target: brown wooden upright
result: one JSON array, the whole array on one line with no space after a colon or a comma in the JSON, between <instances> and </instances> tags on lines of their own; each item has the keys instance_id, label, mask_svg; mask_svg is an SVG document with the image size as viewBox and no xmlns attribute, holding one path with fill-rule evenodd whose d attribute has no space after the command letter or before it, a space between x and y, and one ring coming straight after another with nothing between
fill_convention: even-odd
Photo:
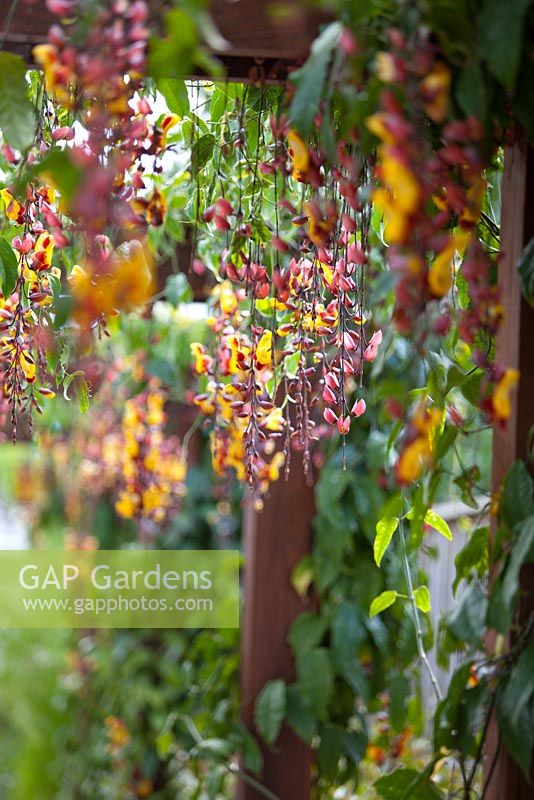
<instances>
[{"instance_id":1,"label":"brown wooden upright","mask_svg":"<svg viewBox=\"0 0 534 800\"><path fill-rule=\"evenodd\" d=\"M283 478L271 486L270 494L261 513L257 513L250 507L246 509L245 520L244 615L242 633L242 668L241 675L242 719L250 730L254 733L254 704L257 696L267 681L278 678L290 681L294 679L294 664L286 638L294 618L310 607L310 601L302 600L291 586L291 572L303 556L310 551L312 540L312 521L314 514L314 490L306 482L302 467L296 456L292 454L292 466L287 483ZM264 759L264 768L261 781L279 800L309 800L311 789L312 751L285 724L277 741L270 749L259 739ZM239 785L238 800L262 800L262 795L243 780Z\"/></svg>"},{"instance_id":2,"label":"brown wooden upright","mask_svg":"<svg viewBox=\"0 0 534 800\"><path fill-rule=\"evenodd\" d=\"M523 133L518 133L516 142L505 150L505 162L502 186L501 244L503 258L499 272L501 295L505 313L504 323L497 338L497 361L521 372L519 388L513 399L512 413L505 430L496 427L494 431L493 462L493 490L497 492L508 469L515 460L528 458L527 448L530 430L534 424L534 309L522 298L520 280L517 265L523 249L534 235L534 150L527 146ZM502 745L498 747L498 731L495 721L489 731L486 767L486 778L492 777L485 800L532 800L534 791L511 756ZM523 569L520 578L523 596L520 614L524 620L534 609L534 570L529 566ZM491 777L490 771L497 752L496 762Z\"/></svg>"}]
</instances>

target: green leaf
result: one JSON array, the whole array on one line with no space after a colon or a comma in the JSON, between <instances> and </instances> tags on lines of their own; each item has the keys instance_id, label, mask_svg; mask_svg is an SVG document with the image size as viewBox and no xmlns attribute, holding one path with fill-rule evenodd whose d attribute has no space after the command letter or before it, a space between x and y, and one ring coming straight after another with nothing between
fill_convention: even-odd
<instances>
[{"instance_id":1,"label":"green leaf","mask_svg":"<svg viewBox=\"0 0 534 800\"><path fill-rule=\"evenodd\" d=\"M305 137L310 133L314 119L319 107L330 61L334 48L337 46L342 29L341 22L333 22L325 28L312 45L310 56L303 66L292 73L291 80L297 85L290 109L290 118L293 124Z\"/></svg>"},{"instance_id":2,"label":"green leaf","mask_svg":"<svg viewBox=\"0 0 534 800\"><path fill-rule=\"evenodd\" d=\"M521 280L522 291L525 298L531 305L534 305L534 238L532 238L526 246L523 251L518 264L518 269Z\"/></svg>"},{"instance_id":3,"label":"green leaf","mask_svg":"<svg viewBox=\"0 0 534 800\"><path fill-rule=\"evenodd\" d=\"M34 109L28 97L28 86L25 76L26 70L24 62L21 57L8 52L0 52L0 127L7 143L18 150L25 152L33 142L35 131L35 116Z\"/></svg>"},{"instance_id":4,"label":"green leaf","mask_svg":"<svg viewBox=\"0 0 534 800\"><path fill-rule=\"evenodd\" d=\"M190 108L189 98L185 81L177 78L169 78L161 77L156 82L157 90L162 94L166 102L169 111L183 117L189 112Z\"/></svg>"},{"instance_id":5,"label":"green leaf","mask_svg":"<svg viewBox=\"0 0 534 800\"><path fill-rule=\"evenodd\" d=\"M312 559L310 555L307 555L302 558L294 568L290 578L291 584L299 596L299 597L304 598L307 594L310 587L314 579L314 572Z\"/></svg>"},{"instance_id":6,"label":"green leaf","mask_svg":"<svg viewBox=\"0 0 534 800\"><path fill-rule=\"evenodd\" d=\"M501 709L502 713L508 717L512 725L517 725L523 709L534 693L534 644L530 644L521 654L511 674L505 689L500 699Z\"/></svg>"},{"instance_id":7,"label":"green leaf","mask_svg":"<svg viewBox=\"0 0 534 800\"><path fill-rule=\"evenodd\" d=\"M292 624L288 636L288 640L295 656L299 653L310 649L319 645L323 637L327 627L327 623L325 619L312 612L307 611L297 617Z\"/></svg>"},{"instance_id":8,"label":"green leaf","mask_svg":"<svg viewBox=\"0 0 534 800\"><path fill-rule=\"evenodd\" d=\"M515 95L512 99L512 109L523 127L530 145L534 143L534 81L532 81L532 63L531 56L527 48L524 48L523 56L517 82Z\"/></svg>"},{"instance_id":9,"label":"green leaf","mask_svg":"<svg viewBox=\"0 0 534 800\"><path fill-rule=\"evenodd\" d=\"M480 468L476 465L464 469L453 481L454 484L459 487L461 494L461 498L464 503L477 511L479 507L474 495L474 491L481 476Z\"/></svg>"},{"instance_id":10,"label":"green leaf","mask_svg":"<svg viewBox=\"0 0 534 800\"><path fill-rule=\"evenodd\" d=\"M509 92L513 94L521 57L523 45L523 30L525 13L531 0L515 0L511 3L507 0L485 0L478 20L479 42L479 52L486 62L490 71Z\"/></svg>"},{"instance_id":11,"label":"green leaf","mask_svg":"<svg viewBox=\"0 0 534 800\"><path fill-rule=\"evenodd\" d=\"M424 519L424 523L432 527L446 539L451 542L453 538L450 528L445 520L432 509L428 509L425 514Z\"/></svg>"},{"instance_id":12,"label":"green leaf","mask_svg":"<svg viewBox=\"0 0 534 800\"><path fill-rule=\"evenodd\" d=\"M318 719L323 720L327 718L327 711L333 689L334 677L329 651L325 648L316 648L298 655L296 666L299 690L304 703L315 715Z\"/></svg>"},{"instance_id":13,"label":"green leaf","mask_svg":"<svg viewBox=\"0 0 534 800\"><path fill-rule=\"evenodd\" d=\"M482 638L485 631L486 615L488 604L486 596L478 586L474 585L467 588L465 592L462 596L458 607L450 617L448 626L450 630L459 642L467 642L477 647L482 646Z\"/></svg>"},{"instance_id":14,"label":"green leaf","mask_svg":"<svg viewBox=\"0 0 534 800\"><path fill-rule=\"evenodd\" d=\"M0 287L5 298L9 297L13 293L18 277L18 261L14 251L9 242L4 239L0 238Z\"/></svg>"},{"instance_id":15,"label":"green leaf","mask_svg":"<svg viewBox=\"0 0 534 800\"><path fill-rule=\"evenodd\" d=\"M440 789L431 781L426 773L420 773L413 769L406 768L402 768L382 777L373 785L379 796L385 800L444 800L444 796Z\"/></svg>"},{"instance_id":16,"label":"green leaf","mask_svg":"<svg viewBox=\"0 0 534 800\"><path fill-rule=\"evenodd\" d=\"M72 199L79 187L82 179L83 174L81 168L74 163L68 151L57 148L51 148L47 153L44 158L30 168L24 177L28 180L36 176L42 177L49 183L59 190L63 199L68 203Z\"/></svg>"},{"instance_id":17,"label":"green leaf","mask_svg":"<svg viewBox=\"0 0 534 800\"><path fill-rule=\"evenodd\" d=\"M500 504L500 510L503 520L511 528L534 513L533 486L532 480L523 461L518 460L511 466L504 479Z\"/></svg>"},{"instance_id":18,"label":"green leaf","mask_svg":"<svg viewBox=\"0 0 534 800\"><path fill-rule=\"evenodd\" d=\"M397 592L392 590L386 590L372 601L370 609L370 616L373 617L380 613L392 605L393 605L397 597Z\"/></svg>"},{"instance_id":19,"label":"green leaf","mask_svg":"<svg viewBox=\"0 0 534 800\"><path fill-rule=\"evenodd\" d=\"M357 765L363 758L366 752L368 741L368 736L365 724L362 720L362 726L360 730L354 731L346 731L344 739L344 751L352 760Z\"/></svg>"},{"instance_id":20,"label":"green leaf","mask_svg":"<svg viewBox=\"0 0 534 800\"><path fill-rule=\"evenodd\" d=\"M262 689L256 701L255 708L255 723L256 727L264 739L269 744L273 744L276 740L279 734L285 714L286 708L286 683L282 680L278 679L268 682Z\"/></svg>"},{"instance_id":21,"label":"green leaf","mask_svg":"<svg viewBox=\"0 0 534 800\"><path fill-rule=\"evenodd\" d=\"M170 275L166 282L165 289L165 299L175 307L177 307L182 303L190 302L193 298L193 292L185 274L183 273L178 273L176 274Z\"/></svg>"},{"instance_id":22,"label":"green leaf","mask_svg":"<svg viewBox=\"0 0 534 800\"><path fill-rule=\"evenodd\" d=\"M466 116L475 116L480 120L485 120L487 111L486 88L480 63L476 61L465 66L460 72L458 82L456 88L456 98L460 107Z\"/></svg>"},{"instance_id":23,"label":"green leaf","mask_svg":"<svg viewBox=\"0 0 534 800\"><path fill-rule=\"evenodd\" d=\"M358 649L367 638L367 632L360 618L360 610L356 603L346 601L339 605L334 615L331 627L332 639L331 643L333 664L336 670L347 682L353 691L365 699L369 697L370 689L368 680L358 658Z\"/></svg>"},{"instance_id":24,"label":"green leaf","mask_svg":"<svg viewBox=\"0 0 534 800\"><path fill-rule=\"evenodd\" d=\"M152 37L149 42L148 59L148 73L154 78L171 78L184 79L191 71L194 62L199 39L197 29L192 16L183 9L173 9L165 16L165 28L166 34L163 38L159 37Z\"/></svg>"},{"instance_id":25,"label":"green leaf","mask_svg":"<svg viewBox=\"0 0 534 800\"><path fill-rule=\"evenodd\" d=\"M489 527L485 527L474 530L466 544L455 558L456 575L452 586L453 594L456 594L457 589L461 581L467 579L474 573L479 577L483 576L487 573L489 566Z\"/></svg>"},{"instance_id":26,"label":"green leaf","mask_svg":"<svg viewBox=\"0 0 534 800\"><path fill-rule=\"evenodd\" d=\"M396 517L384 517L376 524L376 534L373 547L375 563L379 566L384 555L391 541L392 537L398 526L400 520Z\"/></svg>"},{"instance_id":27,"label":"green leaf","mask_svg":"<svg viewBox=\"0 0 534 800\"><path fill-rule=\"evenodd\" d=\"M331 781L335 781L338 776L338 772L339 760L343 753L345 729L339 726L333 725L323 725L320 730L320 736L321 738L317 756L320 770L322 776Z\"/></svg>"},{"instance_id":28,"label":"green leaf","mask_svg":"<svg viewBox=\"0 0 534 800\"><path fill-rule=\"evenodd\" d=\"M228 759L232 755L233 746L231 742L227 740L213 737L201 741L192 749L191 754L198 757L213 757L224 760Z\"/></svg>"},{"instance_id":29,"label":"green leaf","mask_svg":"<svg viewBox=\"0 0 534 800\"><path fill-rule=\"evenodd\" d=\"M534 516L531 516L521 524L519 534L513 546L507 563L502 575L493 587L490 599L489 614L489 624L503 634L507 633L511 625L515 609L515 601L519 586L519 574L521 567L528 557L534 544Z\"/></svg>"},{"instance_id":30,"label":"green leaf","mask_svg":"<svg viewBox=\"0 0 534 800\"><path fill-rule=\"evenodd\" d=\"M429 613L431 610L431 600L429 591L427 586L421 586L414 590L414 597L417 608L424 613Z\"/></svg>"},{"instance_id":31,"label":"green leaf","mask_svg":"<svg viewBox=\"0 0 534 800\"><path fill-rule=\"evenodd\" d=\"M508 713L508 706L504 699L508 686L503 682L497 689L496 709L498 726L506 748L523 771L526 777L530 782L530 775L532 756L534 749L534 703L532 699L524 705L519 715L513 719Z\"/></svg>"},{"instance_id":32,"label":"green leaf","mask_svg":"<svg viewBox=\"0 0 534 800\"><path fill-rule=\"evenodd\" d=\"M197 174L210 160L213 154L215 142L215 137L210 133L205 134L195 141L192 152L191 164L193 176Z\"/></svg>"},{"instance_id":33,"label":"green leaf","mask_svg":"<svg viewBox=\"0 0 534 800\"><path fill-rule=\"evenodd\" d=\"M315 716L303 700L301 689L296 685L287 687L287 700L286 719L288 724L297 734L301 738L309 744L317 732L317 720Z\"/></svg>"},{"instance_id":34,"label":"green leaf","mask_svg":"<svg viewBox=\"0 0 534 800\"><path fill-rule=\"evenodd\" d=\"M171 749L175 742L175 738L171 730L162 730L157 737L155 742L158 755L162 760L166 760L169 754Z\"/></svg>"},{"instance_id":35,"label":"green leaf","mask_svg":"<svg viewBox=\"0 0 534 800\"><path fill-rule=\"evenodd\" d=\"M263 758L261 750L257 741L241 722L239 725L239 732L243 740L242 747L243 757L244 763L247 769L256 774L260 774L263 766Z\"/></svg>"},{"instance_id":36,"label":"green leaf","mask_svg":"<svg viewBox=\"0 0 534 800\"><path fill-rule=\"evenodd\" d=\"M79 409L82 413L86 413L90 406L90 387L87 381L83 377L75 382L75 389L78 402Z\"/></svg>"},{"instance_id":37,"label":"green leaf","mask_svg":"<svg viewBox=\"0 0 534 800\"><path fill-rule=\"evenodd\" d=\"M483 681L474 687L469 687L469 680L471 673L471 661L458 668L452 677L446 697L438 704L434 719L434 742L435 752L439 752L441 748L459 750L466 756L474 754L477 748L479 727L484 714L484 709L488 694L487 684Z\"/></svg>"},{"instance_id":38,"label":"green leaf","mask_svg":"<svg viewBox=\"0 0 534 800\"><path fill-rule=\"evenodd\" d=\"M388 675L388 684L390 699L389 711L392 726L396 732L400 733L405 726L407 714L406 707L410 692L410 681L403 672L393 672Z\"/></svg>"},{"instance_id":39,"label":"green leaf","mask_svg":"<svg viewBox=\"0 0 534 800\"><path fill-rule=\"evenodd\" d=\"M425 497L424 487L421 484L416 490L412 498L412 507L406 515L406 518L410 520L410 534L409 541L410 549L418 549L421 544L423 536L423 527L425 515L428 507L428 503Z\"/></svg>"}]
</instances>

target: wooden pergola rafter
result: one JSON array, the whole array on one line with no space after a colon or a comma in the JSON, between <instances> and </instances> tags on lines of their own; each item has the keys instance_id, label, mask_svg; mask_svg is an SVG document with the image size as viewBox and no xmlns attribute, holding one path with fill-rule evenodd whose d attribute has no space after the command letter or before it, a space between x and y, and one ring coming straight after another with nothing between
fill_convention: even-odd
<instances>
[{"instance_id":1,"label":"wooden pergola rafter","mask_svg":"<svg viewBox=\"0 0 534 800\"><path fill-rule=\"evenodd\" d=\"M311 550L315 495L296 465L287 482L275 483L261 515L248 508L245 517L245 606L242 643L242 719L250 730L254 732L253 709L256 696L268 679L293 680L294 666L286 638L293 619L312 603L299 597L291 586L290 575L298 561ZM526 441L534 422L534 371L532 364L534 333L534 311L522 298L516 266L521 250L534 234L534 153L520 133L515 143L506 150L502 197L502 258L499 276L506 317L497 341L497 355L507 365L521 369L522 381L514 399L512 420L506 430L495 430L493 484L495 492L514 459L527 458ZM228 79L282 81L290 68L303 62L325 16L296 0L284 0L282 17L274 19L265 0L211 0L211 13L216 27L228 45L215 53L226 67ZM261 744L264 758L263 785L281 800L309 800L311 791L312 751L285 724L274 749ZM43 3L28 6L19 2L6 32L5 26L13 1L0 0L0 40L4 40L4 48L20 55L30 64L32 46L44 40L52 19ZM529 800L533 791L510 755L498 742L497 726L493 724L488 749L488 764L494 768L487 800ZM248 782L239 781L238 800L261 800L266 796ZM525 607L532 609L532 570L523 576L522 584L527 596Z\"/></svg>"}]
</instances>

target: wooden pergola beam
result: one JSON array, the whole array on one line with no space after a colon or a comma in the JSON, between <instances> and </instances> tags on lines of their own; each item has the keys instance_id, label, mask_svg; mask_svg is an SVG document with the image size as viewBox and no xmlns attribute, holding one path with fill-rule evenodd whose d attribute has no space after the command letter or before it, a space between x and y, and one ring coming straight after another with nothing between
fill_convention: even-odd
<instances>
[{"instance_id":1,"label":"wooden pergola beam","mask_svg":"<svg viewBox=\"0 0 534 800\"><path fill-rule=\"evenodd\" d=\"M273 15L271 4L262 0L211 0L211 15L218 32L228 45L214 52L226 66L227 78L235 80L246 80L259 78L257 68L262 67L262 76L267 80L284 80L288 67L300 64L307 56L311 43L317 34L320 25L326 18L324 14L307 8L298 0L285 0L282 12ZM0 0L0 40L4 39L4 49L22 56L28 64L32 63L31 51L34 45L44 41L51 24L58 20L47 11L44 1L29 6L19 2L6 30L12 0ZM206 77L204 74L189 77Z\"/></svg>"}]
</instances>

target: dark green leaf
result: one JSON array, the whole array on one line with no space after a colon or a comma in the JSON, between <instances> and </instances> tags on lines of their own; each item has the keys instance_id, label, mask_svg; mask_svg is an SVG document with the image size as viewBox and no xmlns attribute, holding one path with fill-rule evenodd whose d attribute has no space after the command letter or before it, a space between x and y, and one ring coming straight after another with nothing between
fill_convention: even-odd
<instances>
[{"instance_id":1,"label":"dark green leaf","mask_svg":"<svg viewBox=\"0 0 534 800\"><path fill-rule=\"evenodd\" d=\"M534 644L530 644L523 652L514 667L500 700L501 712L508 717L512 726L517 724L524 707L534 693Z\"/></svg>"},{"instance_id":2,"label":"dark green leaf","mask_svg":"<svg viewBox=\"0 0 534 800\"><path fill-rule=\"evenodd\" d=\"M269 744L273 744L278 737L285 714L286 708L286 683L279 679L268 682L263 688L256 701L255 710L255 723L256 727L264 739Z\"/></svg>"},{"instance_id":3,"label":"dark green leaf","mask_svg":"<svg viewBox=\"0 0 534 800\"><path fill-rule=\"evenodd\" d=\"M191 163L193 175L195 175L209 162L212 157L215 143L215 137L210 133L202 135L199 139L195 141L192 152L192 156Z\"/></svg>"},{"instance_id":4,"label":"dark green leaf","mask_svg":"<svg viewBox=\"0 0 534 800\"><path fill-rule=\"evenodd\" d=\"M35 116L34 109L28 98L28 87L25 76L26 68L22 58L9 52L0 52L0 127L7 143L21 151L26 151L33 141L35 130Z\"/></svg>"},{"instance_id":5,"label":"dark green leaf","mask_svg":"<svg viewBox=\"0 0 534 800\"><path fill-rule=\"evenodd\" d=\"M410 681L403 673L399 672L388 675L388 684L390 699L390 704L389 709L390 713L391 723L396 732L400 732L404 728L406 721L406 705L410 690Z\"/></svg>"},{"instance_id":6,"label":"dark green leaf","mask_svg":"<svg viewBox=\"0 0 534 800\"><path fill-rule=\"evenodd\" d=\"M532 238L524 249L518 264L518 270L520 275L523 295L530 304L534 306L534 238Z\"/></svg>"},{"instance_id":7,"label":"dark green leaf","mask_svg":"<svg viewBox=\"0 0 534 800\"><path fill-rule=\"evenodd\" d=\"M286 717L288 725L306 742L310 742L315 735L317 730L317 720L315 716L303 700L301 691L298 686L294 685L287 688L287 706Z\"/></svg>"},{"instance_id":8,"label":"dark green leaf","mask_svg":"<svg viewBox=\"0 0 534 800\"><path fill-rule=\"evenodd\" d=\"M320 719L325 719L332 692L334 679L329 650L325 648L316 648L301 654L297 658L297 669L298 685L304 704Z\"/></svg>"},{"instance_id":9,"label":"dark green leaf","mask_svg":"<svg viewBox=\"0 0 534 800\"><path fill-rule=\"evenodd\" d=\"M511 3L507 0L485 0L478 20L479 42L479 50L481 55L485 60L491 72L509 92L513 94L522 52L524 16L531 0L515 0Z\"/></svg>"},{"instance_id":10,"label":"dark green leaf","mask_svg":"<svg viewBox=\"0 0 534 800\"><path fill-rule=\"evenodd\" d=\"M500 505L500 510L503 520L509 527L513 527L520 522L534 513L533 484L530 476L523 461L516 461L509 470L504 480Z\"/></svg>"},{"instance_id":11,"label":"dark green leaf","mask_svg":"<svg viewBox=\"0 0 534 800\"><path fill-rule=\"evenodd\" d=\"M325 619L309 611L298 616L294 621L292 625L288 636L288 640L295 656L320 644L327 627L327 623Z\"/></svg>"},{"instance_id":12,"label":"dark green leaf","mask_svg":"<svg viewBox=\"0 0 534 800\"><path fill-rule=\"evenodd\" d=\"M15 287L18 277L18 261L14 251L9 242L0 237L0 288L5 298L11 295Z\"/></svg>"},{"instance_id":13,"label":"dark green leaf","mask_svg":"<svg viewBox=\"0 0 534 800\"><path fill-rule=\"evenodd\" d=\"M519 573L522 565L527 559L534 544L534 516L531 516L521 524L519 534L513 546L507 563L502 575L494 586L490 597L489 618L490 625L503 634L507 633L512 622L515 609L515 601L519 584Z\"/></svg>"},{"instance_id":14,"label":"dark green leaf","mask_svg":"<svg viewBox=\"0 0 534 800\"><path fill-rule=\"evenodd\" d=\"M456 574L452 588L454 595L461 580L468 579L474 572L479 578L487 573L489 565L489 527L484 527L474 530L466 544L455 558Z\"/></svg>"},{"instance_id":15,"label":"dark green leaf","mask_svg":"<svg viewBox=\"0 0 534 800\"><path fill-rule=\"evenodd\" d=\"M320 730L320 735L321 739L318 751L318 761L321 774L328 780L335 781L337 777L339 760L343 752L345 730L339 726L329 725L323 725Z\"/></svg>"},{"instance_id":16,"label":"dark green leaf","mask_svg":"<svg viewBox=\"0 0 534 800\"><path fill-rule=\"evenodd\" d=\"M346 732L344 738L344 752L353 760L355 764L359 763L365 755L368 741L367 731L362 726L362 730Z\"/></svg>"},{"instance_id":17,"label":"dark green leaf","mask_svg":"<svg viewBox=\"0 0 534 800\"><path fill-rule=\"evenodd\" d=\"M459 642L467 642L474 646L481 646L485 629L486 615L488 603L486 596L478 586L474 585L467 588L462 596L458 607L451 616L449 622L449 628Z\"/></svg>"},{"instance_id":18,"label":"dark green leaf","mask_svg":"<svg viewBox=\"0 0 534 800\"><path fill-rule=\"evenodd\" d=\"M361 665L358 660L358 650L360 646L367 637L367 632L361 620L359 607L354 603L344 602L337 608L332 621L332 658L335 669L347 682L353 691L367 699L369 695L369 682Z\"/></svg>"},{"instance_id":19,"label":"dark green leaf","mask_svg":"<svg viewBox=\"0 0 534 800\"><path fill-rule=\"evenodd\" d=\"M496 704L497 720L500 732L507 749L523 771L528 780L530 780L530 771L534 746L534 700L532 699L524 705L518 717L513 719L508 713L508 705L504 700L508 686L504 681L498 688Z\"/></svg>"},{"instance_id":20,"label":"dark green leaf","mask_svg":"<svg viewBox=\"0 0 534 800\"><path fill-rule=\"evenodd\" d=\"M458 82L456 88L456 97L459 105L466 116L474 116L481 120L485 120L487 111L486 104L486 89L483 75L481 67L478 62L474 62L465 66L460 72Z\"/></svg>"},{"instance_id":21,"label":"dark green leaf","mask_svg":"<svg viewBox=\"0 0 534 800\"><path fill-rule=\"evenodd\" d=\"M481 476L480 468L476 465L474 465L462 471L452 482L459 487L461 494L461 498L464 503L470 507L478 510L478 504L473 493Z\"/></svg>"},{"instance_id":22,"label":"dark green leaf","mask_svg":"<svg viewBox=\"0 0 534 800\"><path fill-rule=\"evenodd\" d=\"M413 769L402 768L380 778L374 785L379 796L385 800L444 800L444 796L440 789L431 781L426 773L420 773Z\"/></svg>"},{"instance_id":23,"label":"dark green leaf","mask_svg":"<svg viewBox=\"0 0 534 800\"><path fill-rule=\"evenodd\" d=\"M473 754L476 750L478 736L488 692L486 683L480 683L474 687L469 687L469 680L471 673L471 663L466 663L455 672L451 681L447 695L438 705L435 715L434 724L434 746L437 752L442 748L459 750L466 756Z\"/></svg>"},{"instance_id":24,"label":"dark green leaf","mask_svg":"<svg viewBox=\"0 0 534 800\"><path fill-rule=\"evenodd\" d=\"M534 144L534 80L532 80L532 55L525 47L520 68L515 95L512 99L512 108L524 129L528 140L530 144Z\"/></svg>"},{"instance_id":25,"label":"dark green leaf","mask_svg":"<svg viewBox=\"0 0 534 800\"><path fill-rule=\"evenodd\" d=\"M290 110L290 117L294 126L305 136L310 133L315 116L318 110L332 53L338 42L342 30L340 22L334 22L326 27L312 45L310 56L303 66L292 73L291 80L297 85Z\"/></svg>"},{"instance_id":26,"label":"dark green leaf","mask_svg":"<svg viewBox=\"0 0 534 800\"><path fill-rule=\"evenodd\" d=\"M243 746L242 744L244 764L248 770L256 774L260 774L263 766L263 757L257 741L249 732L244 725L240 725L240 732L243 739Z\"/></svg>"}]
</instances>

